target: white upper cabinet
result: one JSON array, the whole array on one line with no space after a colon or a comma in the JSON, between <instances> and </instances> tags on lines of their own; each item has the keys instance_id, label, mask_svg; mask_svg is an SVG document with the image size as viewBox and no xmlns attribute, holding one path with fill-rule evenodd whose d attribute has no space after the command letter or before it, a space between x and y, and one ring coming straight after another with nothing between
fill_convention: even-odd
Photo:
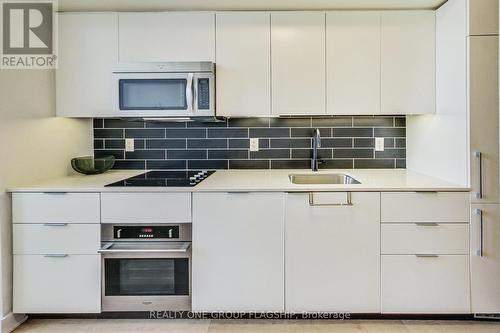
<instances>
[{"instance_id":1,"label":"white upper cabinet","mask_svg":"<svg viewBox=\"0 0 500 333\"><path fill-rule=\"evenodd\" d=\"M218 12L216 16L216 27L217 41L216 46L217 78L216 82L217 86L216 110L218 116L269 116L271 100L270 75L270 59L271 55L270 44L270 12Z\"/></svg>"},{"instance_id":2,"label":"white upper cabinet","mask_svg":"<svg viewBox=\"0 0 500 333\"><path fill-rule=\"evenodd\" d=\"M271 51L272 95L272 115L320 115L326 113L325 102L325 12L272 12L271 17Z\"/></svg>"},{"instance_id":3,"label":"white upper cabinet","mask_svg":"<svg viewBox=\"0 0 500 333\"><path fill-rule=\"evenodd\" d=\"M381 113L386 114L422 114L435 112L435 11L387 11L381 13Z\"/></svg>"},{"instance_id":4,"label":"white upper cabinet","mask_svg":"<svg viewBox=\"0 0 500 333\"><path fill-rule=\"evenodd\" d=\"M58 116L67 117L87 117L102 116L110 113L112 106L111 94L112 90L112 69L117 64L118 50L118 14L114 13L60 13L58 17L59 39L58 69L56 71L56 107Z\"/></svg>"},{"instance_id":5,"label":"white upper cabinet","mask_svg":"<svg viewBox=\"0 0 500 333\"><path fill-rule=\"evenodd\" d=\"M119 13L119 62L146 62L151 61L156 62L179 61L215 61L215 12L159 12L155 13Z\"/></svg>"},{"instance_id":6,"label":"white upper cabinet","mask_svg":"<svg viewBox=\"0 0 500 333\"><path fill-rule=\"evenodd\" d=\"M367 114L380 114L380 12L346 11L326 12L326 50L327 72L327 114L346 114L350 115Z\"/></svg>"},{"instance_id":7,"label":"white upper cabinet","mask_svg":"<svg viewBox=\"0 0 500 333\"><path fill-rule=\"evenodd\" d=\"M69 117L113 117L113 87L112 70L120 62L159 62L212 61L217 63L216 113L221 116L316 115L405 114L435 113L435 11L409 11L328 11L236 12L146 12L124 13L61 13L59 23L59 68L57 72L57 115Z\"/></svg>"},{"instance_id":8,"label":"white upper cabinet","mask_svg":"<svg viewBox=\"0 0 500 333\"><path fill-rule=\"evenodd\" d=\"M499 18L499 0L468 0L468 35L493 35L498 34L499 30L498 22Z\"/></svg>"}]
</instances>

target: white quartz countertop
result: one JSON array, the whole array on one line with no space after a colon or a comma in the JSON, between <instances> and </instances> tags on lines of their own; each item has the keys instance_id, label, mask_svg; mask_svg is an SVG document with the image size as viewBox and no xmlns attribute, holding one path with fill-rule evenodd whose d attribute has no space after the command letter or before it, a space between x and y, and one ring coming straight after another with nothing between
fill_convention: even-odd
<instances>
[{"instance_id":1,"label":"white quartz countertop","mask_svg":"<svg viewBox=\"0 0 500 333\"><path fill-rule=\"evenodd\" d=\"M288 176L292 173L299 174L312 174L311 170L298 170L219 170L194 187L103 187L108 184L144 173L146 170L113 170L104 174L88 176L82 175L73 175L10 188L8 192L171 192L252 191L278 191L282 192L307 191L469 191L470 188L448 182L404 169L386 169L380 170L374 169L322 170L316 173L339 173L348 175L358 180L362 184L312 185L300 185L291 183Z\"/></svg>"}]
</instances>

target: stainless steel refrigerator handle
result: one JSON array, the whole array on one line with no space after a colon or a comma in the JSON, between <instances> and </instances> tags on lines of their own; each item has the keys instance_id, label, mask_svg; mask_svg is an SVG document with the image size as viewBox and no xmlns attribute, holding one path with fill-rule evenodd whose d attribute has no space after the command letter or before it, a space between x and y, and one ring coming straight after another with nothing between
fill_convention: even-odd
<instances>
[{"instance_id":1,"label":"stainless steel refrigerator handle","mask_svg":"<svg viewBox=\"0 0 500 333\"><path fill-rule=\"evenodd\" d=\"M186 88L186 95L187 111L190 112L192 111L193 105L193 74L189 73L191 74L188 74Z\"/></svg>"},{"instance_id":2,"label":"stainless steel refrigerator handle","mask_svg":"<svg viewBox=\"0 0 500 333\"><path fill-rule=\"evenodd\" d=\"M482 154L480 151L476 151L475 153L474 151L474 155L478 160L479 174L478 172L479 182L479 190L476 194L476 198L480 200L483 196L483 183L482 164Z\"/></svg>"},{"instance_id":3,"label":"stainless steel refrigerator handle","mask_svg":"<svg viewBox=\"0 0 500 333\"><path fill-rule=\"evenodd\" d=\"M479 243L479 248L476 252L476 255L480 257L481 257L485 256L483 254L483 211L480 209L476 209L475 212L478 216L479 214L479 230L480 238Z\"/></svg>"},{"instance_id":4,"label":"stainless steel refrigerator handle","mask_svg":"<svg viewBox=\"0 0 500 333\"><path fill-rule=\"evenodd\" d=\"M309 205L312 206L353 206L352 199L352 193L350 192L346 192L346 202L344 203L323 204L318 204L314 202L314 192L309 192Z\"/></svg>"},{"instance_id":5,"label":"stainless steel refrigerator handle","mask_svg":"<svg viewBox=\"0 0 500 333\"><path fill-rule=\"evenodd\" d=\"M191 243L189 242L184 242L181 247L177 248L169 249L148 249L144 248L140 249L112 249L112 245L115 245L113 244L107 244L102 248L98 250L98 253L177 253L181 252L183 253L187 252L191 245Z\"/></svg>"}]
</instances>

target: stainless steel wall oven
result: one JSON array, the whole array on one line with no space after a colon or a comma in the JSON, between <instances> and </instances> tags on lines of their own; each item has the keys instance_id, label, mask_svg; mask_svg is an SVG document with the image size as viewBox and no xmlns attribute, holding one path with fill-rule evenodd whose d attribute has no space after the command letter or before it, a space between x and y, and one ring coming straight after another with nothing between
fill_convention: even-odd
<instances>
[{"instance_id":1,"label":"stainless steel wall oven","mask_svg":"<svg viewBox=\"0 0 500 333\"><path fill-rule=\"evenodd\" d=\"M102 254L102 311L150 311L165 310L176 311L191 310L191 224L139 224L135 225L125 224L102 224L101 229L102 248L98 251Z\"/></svg>"}]
</instances>

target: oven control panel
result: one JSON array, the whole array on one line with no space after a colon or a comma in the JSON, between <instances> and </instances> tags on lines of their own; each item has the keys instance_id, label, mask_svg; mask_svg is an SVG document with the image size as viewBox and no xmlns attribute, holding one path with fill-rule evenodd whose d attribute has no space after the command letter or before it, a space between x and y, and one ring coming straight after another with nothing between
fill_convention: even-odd
<instances>
[{"instance_id":1,"label":"oven control panel","mask_svg":"<svg viewBox=\"0 0 500 333\"><path fill-rule=\"evenodd\" d=\"M120 226L116 225L113 228L113 238L116 239L179 239L179 226L166 226L162 225L150 226L138 226L134 225L130 226L124 225Z\"/></svg>"}]
</instances>

